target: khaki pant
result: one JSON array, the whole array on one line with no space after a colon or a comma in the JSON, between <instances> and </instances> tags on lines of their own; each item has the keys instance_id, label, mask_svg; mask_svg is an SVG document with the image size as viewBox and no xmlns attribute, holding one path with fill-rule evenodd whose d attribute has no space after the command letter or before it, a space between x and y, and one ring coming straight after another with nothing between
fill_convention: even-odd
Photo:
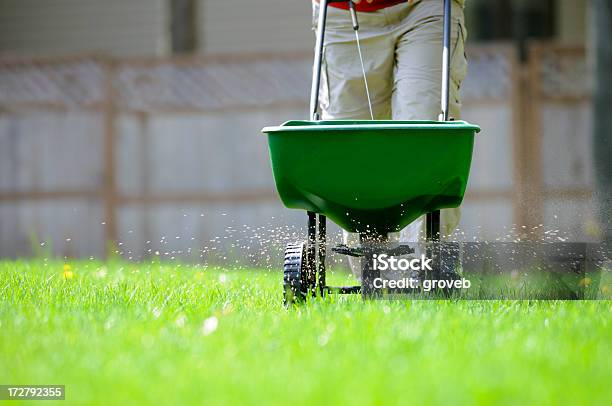
<instances>
[{"instance_id":1,"label":"khaki pant","mask_svg":"<svg viewBox=\"0 0 612 406\"><path fill-rule=\"evenodd\" d=\"M358 13L360 27L359 32L364 62L375 119L413 120L418 119L436 120L440 112L442 62L443 0L422 0L403 3L373 12ZM326 26L320 95L319 99L323 119L370 119L363 77L349 12L329 6ZM459 120L461 104L459 90L467 70L467 62L464 52L464 43L467 35L464 24L463 0L452 2L451 39L450 116ZM423 239L425 233L423 216L401 231L399 238L403 241L417 241ZM452 233L459 221L459 208L442 210L441 217L441 231L442 235ZM356 236L345 233L345 243L355 246ZM434 160L436 151L406 151L406 160L414 153L431 153ZM319 5L314 2L313 27L317 24Z\"/></svg>"}]
</instances>

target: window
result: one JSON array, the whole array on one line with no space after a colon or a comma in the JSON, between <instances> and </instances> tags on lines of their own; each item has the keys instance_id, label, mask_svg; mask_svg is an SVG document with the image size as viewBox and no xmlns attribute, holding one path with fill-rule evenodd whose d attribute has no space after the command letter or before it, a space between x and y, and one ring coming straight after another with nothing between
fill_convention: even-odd
<instances>
[{"instance_id":1,"label":"window","mask_svg":"<svg viewBox=\"0 0 612 406\"><path fill-rule=\"evenodd\" d=\"M196 49L197 43L197 25L196 0L170 0L171 24L171 45L172 53L185 53L192 52Z\"/></svg>"}]
</instances>

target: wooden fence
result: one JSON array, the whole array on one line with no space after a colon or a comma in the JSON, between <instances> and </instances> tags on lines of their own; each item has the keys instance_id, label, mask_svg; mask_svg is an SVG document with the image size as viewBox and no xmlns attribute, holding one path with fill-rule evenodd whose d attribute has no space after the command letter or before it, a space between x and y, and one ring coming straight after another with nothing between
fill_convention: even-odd
<instances>
[{"instance_id":1,"label":"wooden fence","mask_svg":"<svg viewBox=\"0 0 612 406\"><path fill-rule=\"evenodd\" d=\"M306 116L311 61L308 53L213 58L179 57L156 59L118 59L95 56L54 59L0 59L0 256L30 255L38 244L52 243L55 254L86 256L104 255L108 241L115 242L126 257L141 257L161 251L170 256L191 254L230 229L248 227L260 242L274 238L279 229L300 229L303 217L281 208L273 186L264 137L257 134L262 126ZM503 43L470 48L470 70L463 87L464 118L482 125L484 131L477 138L473 167L462 220L463 237L492 238L505 235L530 235L533 228L565 216L580 219L566 224L573 239L590 238L581 227L591 211L592 177L590 170L589 91L584 51L545 44L533 45L528 65L519 65L514 48ZM583 207L579 217L574 206L563 205L568 201Z\"/></svg>"}]
</instances>

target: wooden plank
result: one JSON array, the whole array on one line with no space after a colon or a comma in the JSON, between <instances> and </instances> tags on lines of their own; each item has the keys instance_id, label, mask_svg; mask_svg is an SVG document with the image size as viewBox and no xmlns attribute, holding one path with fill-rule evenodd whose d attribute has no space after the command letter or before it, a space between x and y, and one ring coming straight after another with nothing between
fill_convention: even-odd
<instances>
[{"instance_id":1,"label":"wooden plank","mask_svg":"<svg viewBox=\"0 0 612 406\"><path fill-rule=\"evenodd\" d=\"M117 115L115 103L116 95L113 85L113 79L115 66L114 62L107 62L105 66L105 97L104 120L104 185L103 189L104 197L104 213L106 225L105 232L105 239L108 244L114 245L117 241L117 226L116 222L117 218L116 208L117 204L117 192L115 175L116 151L116 137L115 120Z\"/></svg>"},{"instance_id":2,"label":"wooden plank","mask_svg":"<svg viewBox=\"0 0 612 406\"><path fill-rule=\"evenodd\" d=\"M87 105L79 105L77 109L73 106L68 106L62 103L48 102L38 102L16 103L11 102L10 104L4 103L0 101L0 114L12 114L24 112L40 111L49 112L57 112L62 113L74 111L88 111L101 112L104 108L104 104L94 103Z\"/></svg>"},{"instance_id":3,"label":"wooden plank","mask_svg":"<svg viewBox=\"0 0 612 406\"><path fill-rule=\"evenodd\" d=\"M201 54L183 54L167 56L153 57L125 57L117 60L121 67L152 67L170 64L180 67L185 66L206 66L214 64L228 64L233 63L244 64L254 62L287 61L298 61L302 60L310 62L312 59L312 53L301 51L288 51L286 52L250 52L231 54L209 54L204 56Z\"/></svg>"},{"instance_id":4,"label":"wooden plank","mask_svg":"<svg viewBox=\"0 0 612 406\"><path fill-rule=\"evenodd\" d=\"M0 201L8 201L6 202L25 200L52 200L75 199L80 199L97 200L103 197L103 195L100 191L94 190L54 190L48 191L30 190L28 191L12 191L0 192Z\"/></svg>"},{"instance_id":5,"label":"wooden plank","mask_svg":"<svg viewBox=\"0 0 612 406\"><path fill-rule=\"evenodd\" d=\"M288 100L290 101L274 102L265 104L251 105L228 104L218 108L210 108L204 109L189 107L169 107L159 106L143 109L126 108L125 106L121 106L120 110L125 113L139 115L143 114L152 115L173 115L177 116L184 115L207 114L211 115L221 113L235 113L237 114L246 112L269 111L305 110L304 116L306 116L307 102L303 100Z\"/></svg>"},{"instance_id":6,"label":"wooden plank","mask_svg":"<svg viewBox=\"0 0 612 406\"><path fill-rule=\"evenodd\" d=\"M117 200L122 204L147 204L151 205L166 204L195 204L212 203L239 204L262 201L265 202L279 200L278 195L275 190L257 190L255 191L245 191L209 194L197 193L183 193L161 194L123 196L117 196Z\"/></svg>"},{"instance_id":7,"label":"wooden plank","mask_svg":"<svg viewBox=\"0 0 612 406\"><path fill-rule=\"evenodd\" d=\"M527 67L526 88L524 103L525 126L523 132L523 162L524 170L523 174L525 183L522 198L524 206L524 217L522 226L532 229L542 223L542 170L541 166L542 146L542 135L540 114L540 83L539 66L544 48L540 46L534 46L529 51L529 58ZM534 234L534 238L539 237Z\"/></svg>"},{"instance_id":8,"label":"wooden plank","mask_svg":"<svg viewBox=\"0 0 612 406\"><path fill-rule=\"evenodd\" d=\"M465 195L464 200L469 202L476 201L500 200L504 199L509 200L513 200L514 196L516 195L515 191L510 189L503 190L483 189L477 190L469 189Z\"/></svg>"},{"instance_id":9,"label":"wooden plank","mask_svg":"<svg viewBox=\"0 0 612 406\"><path fill-rule=\"evenodd\" d=\"M93 61L102 62L110 57L99 53L87 52L69 55L35 55L31 54L27 55L4 53L0 55L0 67L4 66L25 65L59 65L69 63L76 63L88 61Z\"/></svg>"},{"instance_id":10,"label":"wooden plank","mask_svg":"<svg viewBox=\"0 0 612 406\"><path fill-rule=\"evenodd\" d=\"M513 123L511 132L512 136L513 172L512 174L515 191L512 197L513 217L513 224L523 224L525 215L525 208L522 203L522 198L527 192L527 188L524 182L525 176L522 163L524 158L524 153L525 149L522 143L523 137L525 130L525 113L521 108L524 102L525 94L525 82L522 67L519 63L519 56L516 47L513 47L510 56L511 70L510 74L512 83L510 105Z\"/></svg>"},{"instance_id":11,"label":"wooden plank","mask_svg":"<svg viewBox=\"0 0 612 406\"><path fill-rule=\"evenodd\" d=\"M543 196L547 199L583 199L588 200L592 199L594 195L594 189L584 187L584 188L577 187L573 188L545 189L543 192Z\"/></svg>"},{"instance_id":12,"label":"wooden plank","mask_svg":"<svg viewBox=\"0 0 612 406\"><path fill-rule=\"evenodd\" d=\"M190 204L209 203L217 203L238 204L261 201L278 201L279 197L275 190L256 190L254 191L247 191L220 193L182 193L162 194L116 195L115 199L117 204L153 204L186 203ZM84 199L91 200L97 200L105 197L102 192L95 190L69 190L39 191L34 190L30 191L0 192L0 201L41 200ZM488 189L470 189L465 195L465 201L481 201L503 199L512 200L515 194L513 189L498 190ZM564 188L546 189L541 192L544 198L590 199L593 197L594 191L590 188Z\"/></svg>"}]
</instances>

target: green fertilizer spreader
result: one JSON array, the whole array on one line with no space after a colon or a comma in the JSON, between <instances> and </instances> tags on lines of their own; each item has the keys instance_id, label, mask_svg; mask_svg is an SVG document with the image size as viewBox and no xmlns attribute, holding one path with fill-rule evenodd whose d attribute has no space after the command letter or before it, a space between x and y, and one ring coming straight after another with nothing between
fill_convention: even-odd
<instances>
[{"instance_id":1,"label":"green fertilizer spreader","mask_svg":"<svg viewBox=\"0 0 612 406\"><path fill-rule=\"evenodd\" d=\"M453 121L448 119L448 80L450 59L448 52L444 52L440 121L344 120L318 120L318 97L327 5L330 1L320 0L320 7L311 95L311 121L291 120L279 126L265 127L262 131L267 134L271 161L277 190L284 205L289 208L306 210L308 215L308 235L305 240L288 244L285 251L284 270L284 298L286 304L301 302L308 296L330 293L362 293L372 296L371 281L379 275L372 268L372 255L383 252L392 255L405 255L414 251L404 244L390 249L386 243L388 233L401 230L422 215L426 215L427 240L434 244L439 241L440 225L440 209L458 207L462 202L469 174L475 135L481 128L464 121ZM362 286L328 287L325 281L326 217L347 231L360 234L361 247L338 246L333 250L342 254L362 257ZM450 40L450 0L444 0L444 33L442 46L448 51ZM356 13L351 3L350 9L356 34L358 28ZM444 259L438 256L435 261L438 271ZM435 250L428 250L429 255L435 256Z\"/></svg>"}]
</instances>

